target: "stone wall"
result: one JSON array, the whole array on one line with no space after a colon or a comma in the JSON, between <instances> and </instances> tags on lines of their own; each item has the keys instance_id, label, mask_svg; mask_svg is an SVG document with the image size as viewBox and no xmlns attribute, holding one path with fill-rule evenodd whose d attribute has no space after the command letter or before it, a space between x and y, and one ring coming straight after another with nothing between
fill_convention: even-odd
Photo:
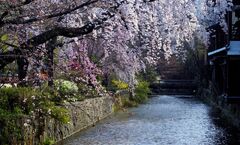
<instances>
[{"instance_id":1,"label":"stone wall","mask_svg":"<svg viewBox=\"0 0 240 145\"><path fill-rule=\"evenodd\" d=\"M101 97L97 98L87 99L81 102L76 102L73 104L69 104L68 106L71 116L71 122L68 124L62 124L54 122L54 120L50 120L46 127L47 131L45 132L45 136L52 138L56 141L59 141L72 135L80 131L85 128L90 126L110 115L112 112L113 101L111 97Z\"/></svg>"}]
</instances>

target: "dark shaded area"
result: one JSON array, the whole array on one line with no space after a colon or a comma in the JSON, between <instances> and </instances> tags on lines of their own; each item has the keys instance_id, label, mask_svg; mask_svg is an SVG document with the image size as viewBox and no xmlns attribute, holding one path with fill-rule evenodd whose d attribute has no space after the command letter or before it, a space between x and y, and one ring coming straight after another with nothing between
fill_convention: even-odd
<instances>
[{"instance_id":1,"label":"dark shaded area","mask_svg":"<svg viewBox=\"0 0 240 145\"><path fill-rule=\"evenodd\" d=\"M210 110L209 114L211 117L213 121L213 122L217 127L222 128L223 128L225 132L225 136L222 137L221 140L226 140L223 142L218 144L221 145L236 145L240 143L240 130L234 126L228 121L230 120L228 120L222 115L223 113L222 111L216 108L211 108L211 112Z\"/></svg>"},{"instance_id":2,"label":"dark shaded area","mask_svg":"<svg viewBox=\"0 0 240 145\"><path fill-rule=\"evenodd\" d=\"M240 39L240 22L239 20L240 4L239 0L233 0L233 4L232 11L229 11L226 15L227 24L228 28L228 32L223 32L222 28L219 24L209 27L209 31L211 34L210 41L210 45L208 55L208 60L209 74L210 78L208 80L212 83L213 93L216 97L219 102L223 100L231 104L240 104L240 91L239 87L240 83L240 70L238 69L240 66L240 55L239 51L240 47L239 45Z\"/></svg>"},{"instance_id":3,"label":"dark shaded area","mask_svg":"<svg viewBox=\"0 0 240 145\"><path fill-rule=\"evenodd\" d=\"M196 89L197 89L197 85L195 81L193 80L160 80L160 82L152 83L150 86L152 93L156 94L167 95L192 95L194 94Z\"/></svg>"},{"instance_id":4,"label":"dark shaded area","mask_svg":"<svg viewBox=\"0 0 240 145\"><path fill-rule=\"evenodd\" d=\"M240 69L239 70L240 65L240 61L238 60L230 60L229 67L229 88L228 86L229 90L228 91L230 96L236 96L240 95Z\"/></svg>"}]
</instances>

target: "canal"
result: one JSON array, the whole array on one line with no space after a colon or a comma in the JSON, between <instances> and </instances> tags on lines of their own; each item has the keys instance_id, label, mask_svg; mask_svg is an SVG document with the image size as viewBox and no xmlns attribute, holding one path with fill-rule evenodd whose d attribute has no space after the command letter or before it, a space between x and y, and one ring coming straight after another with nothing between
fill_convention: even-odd
<instances>
[{"instance_id":1,"label":"canal","mask_svg":"<svg viewBox=\"0 0 240 145\"><path fill-rule=\"evenodd\" d=\"M84 131L76 134L66 140L61 144L68 145L236 145L240 144L238 132L224 123L217 112L212 110L212 109L200 101L196 99L183 96L172 96L162 95L150 99L147 104L140 105L138 108L132 108L127 111L116 113L99 123L95 126Z\"/></svg>"}]
</instances>

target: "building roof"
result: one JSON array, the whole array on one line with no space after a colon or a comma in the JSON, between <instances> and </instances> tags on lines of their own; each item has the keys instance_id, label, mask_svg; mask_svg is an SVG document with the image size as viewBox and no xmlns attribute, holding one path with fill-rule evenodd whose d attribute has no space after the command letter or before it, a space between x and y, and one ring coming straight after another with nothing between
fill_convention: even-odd
<instances>
[{"instance_id":1,"label":"building roof","mask_svg":"<svg viewBox=\"0 0 240 145\"><path fill-rule=\"evenodd\" d=\"M229 51L228 49L227 55L231 55L229 56L234 55L240 55L240 41L230 41L230 43L228 47Z\"/></svg>"},{"instance_id":2,"label":"building roof","mask_svg":"<svg viewBox=\"0 0 240 145\"><path fill-rule=\"evenodd\" d=\"M235 56L239 55L240 57L240 41L230 41L229 46L217 49L217 50L212 51L208 53L208 56L211 56L216 54L227 50L227 55L231 56Z\"/></svg>"},{"instance_id":3,"label":"building roof","mask_svg":"<svg viewBox=\"0 0 240 145\"><path fill-rule=\"evenodd\" d=\"M215 50L208 53L208 56L210 56L221 52L227 50L227 48L225 47L221 48Z\"/></svg>"}]
</instances>

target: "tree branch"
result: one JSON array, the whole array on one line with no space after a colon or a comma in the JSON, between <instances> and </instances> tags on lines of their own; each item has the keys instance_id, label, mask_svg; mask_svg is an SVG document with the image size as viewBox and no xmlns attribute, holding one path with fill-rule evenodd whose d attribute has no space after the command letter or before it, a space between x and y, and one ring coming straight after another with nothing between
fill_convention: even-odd
<instances>
[{"instance_id":1,"label":"tree branch","mask_svg":"<svg viewBox=\"0 0 240 145\"><path fill-rule=\"evenodd\" d=\"M38 16L31 18L30 18L26 20L23 18L18 18L11 20L4 20L6 21L2 20L0 22L0 27L2 27L7 24L12 24L16 25L21 24L34 23L32 22L40 21L46 19L50 19L56 17L62 16L70 13L84 7L89 5L92 4L93 4L99 1L100 0L90 0L86 2L75 7L71 9L66 10L62 12L52 14L38 17Z\"/></svg>"},{"instance_id":2,"label":"tree branch","mask_svg":"<svg viewBox=\"0 0 240 145\"><path fill-rule=\"evenodd\" d=\"M22 55L22 50L27 50L27 52L33 52L35 47L42 44L55 37L61 36L70 38L77 37L88 34L90 33L105 21L114 16L113 14L108 13L108 18L99 19L94 21L95 22L90 22L83 26L84 27L77 28L57 27L52 29L48 31L46 31L36 36L29 39L24 43L21 44L19 48L20 49L14 49L13 51L3 52L5 53L0 53L0 70L4 68L6 65L11 63L17 58L21 57Z\"/></svg>"},{"instance_id":3,"label":"tree branch","mask_svg":"<svg viewBox=\"0 0 240 145\"><path fill-rule=\"evenodd\" d=\"M100 18L93 21L94 22L89 22L83 26L79 28L58 27L56 27L50 30L44 32L27 40L24 44L23 42L18 49L14 49L13 51L3 52L5 53L0 53L0 70L2 70L6 65L11 63L17 59L23 57L23 52L25 50L30 53L34 52L34 48L36 48L36 46L40 45L48 41L53 38L60 36L71 38L76 37L82 36L90 33L95 29L96 29L100 26L106 21L111 18L115 16L115 15L109 12L111 10L115 10L119 8L122 3L121 3L116 6L110 8L106 13L102 14L103 16L100 20ZM25 55L24 58L28 54L24 54Z\"/></svg>"}]
</instances>

